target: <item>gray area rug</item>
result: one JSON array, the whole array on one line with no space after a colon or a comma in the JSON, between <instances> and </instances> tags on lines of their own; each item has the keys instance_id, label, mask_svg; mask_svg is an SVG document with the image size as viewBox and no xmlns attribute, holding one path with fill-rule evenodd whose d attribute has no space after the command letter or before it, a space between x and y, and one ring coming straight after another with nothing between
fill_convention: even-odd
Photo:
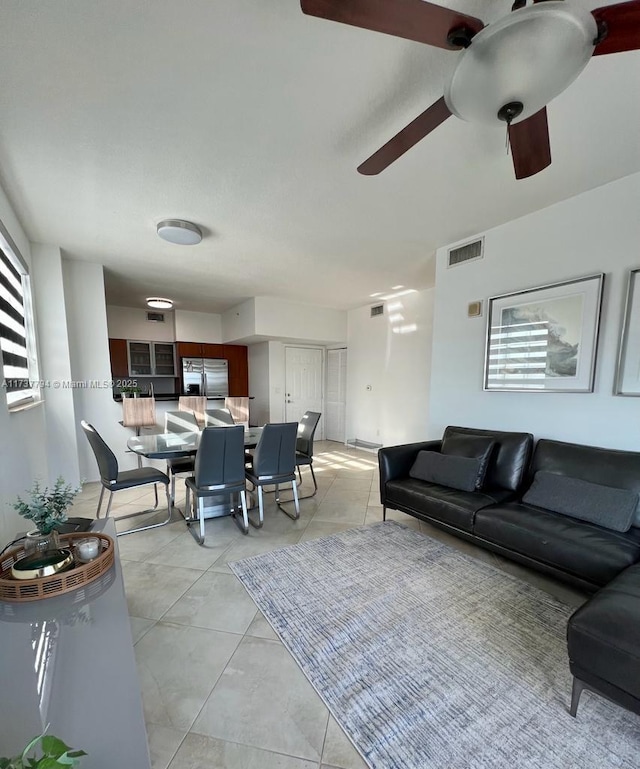
<instances>
[{"instance_id":1,"label":"gray area rug","mask_svg":"<svg viewBox=\"0 0 640 769\"><path fill-rule=\"evenodd\" d=\"M567 620L573 610L533 586L395 522L386 522L314 540L229 564L367 763L375 769L635 769L640 766L640 718L594 695L584 692L576 720L568 714L571 684L565 638Z\"/></svg>"}]
</instances>

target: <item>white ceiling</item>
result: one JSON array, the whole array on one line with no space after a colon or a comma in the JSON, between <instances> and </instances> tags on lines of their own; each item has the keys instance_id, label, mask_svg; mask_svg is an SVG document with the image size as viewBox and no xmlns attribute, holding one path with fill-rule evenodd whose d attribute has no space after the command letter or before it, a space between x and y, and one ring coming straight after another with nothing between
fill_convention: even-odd
<instances>
[{"instance_id":1,"label":"white ceiling","mask_svg":"<svg viewBox=\"0 0 640 769\"><path fill-rule=\"evenodd\" d=\"M378 177L362 177L355 167L441 95L458 54L303 15L295 0L0 0L0 179L32 241L57 244L68 257L98 261L106 266L108 302L141 307L146 295L168 295L183 309L220 312L253 295L272 295L344 309L370 303L369 295L398 284L421 289L433 283L435 249L640 169L640 54L636 52L594 57L577 81L548 107L553 164L529 180L515 180L503 130L468 124L453 117ZM199 246L181 248L162 242L154 232L157 220L180 217L196 222L207 235ZM512 0L443 0L445 4L489 22L510 11ZM587 8L609 5L616 0L579 0Z\"/></svg>"}]
</instances>

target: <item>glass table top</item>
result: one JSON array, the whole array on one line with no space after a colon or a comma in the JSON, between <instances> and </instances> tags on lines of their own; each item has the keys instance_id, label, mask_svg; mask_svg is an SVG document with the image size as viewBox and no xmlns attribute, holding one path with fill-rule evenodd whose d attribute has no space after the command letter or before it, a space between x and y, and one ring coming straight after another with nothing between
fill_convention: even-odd
<instances>
[{"instance_id":1,"label":"glass table top","mask_svg":"<svg viewBox=\"0 0 640 769\"><path fill-rule=\"evenodd\" d=\"M140 455L150 458L173 458L195 454L199 445L200 432L188 432L186 433L170 433L150 434L130 437L127 441L127 447L132 451ZM244 428L244 442L245 448L252 448L256 446L263 428L259 427Z\"/></svg>"}]
</instances>

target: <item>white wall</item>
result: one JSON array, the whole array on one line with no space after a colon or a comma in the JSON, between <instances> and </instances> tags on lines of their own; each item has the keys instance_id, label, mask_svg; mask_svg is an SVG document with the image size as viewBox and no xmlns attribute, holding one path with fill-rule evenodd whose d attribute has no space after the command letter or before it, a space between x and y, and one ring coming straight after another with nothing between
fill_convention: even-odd
<instances>
[{"instance_id":1,"label":"white wall","mask_svg":"<svg viewBox=\"0 0 640 769\"><path fill-rule=\"evenodd\" d=\"M425 439L427 431L434 289L427 289L386 303L384 316L370 318L370 306L348 312L348 340L346 437L350 440L355 438L373 443L391 445ZM415 326L406 333L396 333L402 328ZM403 317L394 320L394 315Z\"/></svg>"},{"instance_id":2,"label":"white wall","mask_svg":"<svg viewBox=\"0 0 640 769\"><path fill-rule=\"evenodd\" d=\"M42 390L45 403L46 435L46 448L49 465L49 473L52 479L62 476L67 482L76 486L80 480L77 438L74 407L74 394L70 386L72 380L66 311L63 286L62 259L59 247L37 244L32 244L32 267L33 289L37 320L37 330L39 342L39 354L40 378L49 385Z\"/></svg>"},{"instance_id":3,"label":"white wall","mask_svg":"<svg viewBox=\"0 0 640 769\"><path fill-rule=\"evenodd\" d=\"M270 297L255 297L255 320L256 334L279 338L293 338L322 344L345 341L347 332L347 312L323 307L306 305Z\"/></svg>"},{"instance_id":4,"label":"white wall","mask_svg":"<svg viewBox=\"0 0 640 769\"><path fill-rule=\"evenodd\" d=\"M248 349L249 391L253 398L250 402L250 424L261 425L269 422L270 412L269 357L269 342L251 344Z\"/></svg>"},{"instance_id":5,"label":"white wall","mask_svg":"<svg viewBox=\"0 0 640 769\"><path fill-rule=\"evenodd\" d=\"M17 494L23 495L26 490L30 489L35 478L47 483L50 479L46 448L45 404L41 403L27 410L9 413L3 391L0 390L0 542L2 546L12 540L17 532L30 528L11 508ZM0 187L0 220L4 229L15 244L26 264L31 270L32 260L29 242L3 190Z\"/></svg>"},{"instance_id":6,"label":"white wall","mask_svg":"<svg viewBox=\"0 0 640 769\"><path fill-rule=\"evenodd\" d=\"M250 299L232 308L223 314L221 320L221 330L223 342L232 343L256 335L255 299Z\"/></svg>"},{"instance_id":7,"label":"white wall","mask_svg":"<svg viewBox=\"0 0 640 769\"><path fill-rule=\"evenodd\" d=\"M96 380L109 383L111 377L103 271L102 265L74 260L63 259L64 293L66 308L72 380L87 381ZM92 423L117 456L122 469L130 469L136 465L129 455L125 455L126 441L131 432L117 423L122 418L120 405L114 402L111 387L97 387L73 389L80 472L83 480L97 480L99 476L96 461L80 425L82 419Z\"/></svg>"},{"instance_id":8,"label":"white wall","mask_svg":"<svg viewBox=\"0 0 640 769\"><path fill-rule=\"evenodd\" d=\"M347 326L347 312L339 310L303 304L273 297L256 297L240 304L225 313L222 317L222 335L225 342L241 341L256 336L284 341L325 345L333 343L342 343L346 342Z\"/></svg>"},{"instance_id":9,"label":"white wall","mask_svg":"<svg viewBox=\"0 0 640 769\"><path fill-rule=\"evenodd\" d=\"M218 314L175 310L175 339L178 341L190 341L204 343L218 344L222 342L222 316Z\"/></svg>"},{"instance_id":10,"label":"white wall","mask_svg":"<svg viewBox=\"0 0 640 769\"><path fill-rule=\"evenodd\" d=\"M107 317L108 337L114 338L162 342L172 342L176 340L175 331L174 312L164 310L165 322L148 321L146 317L147 309L108 305L106 309Z\"/></svg>"},{"instance_id":11,"label":"white wall","mask_svg":"<svg viewBox=\"0 0 640 769\"><path fill-rule=\"evenodd\" d=\"M536 436L623 449L640 450L640 400L612 395L623 306L629 269L640 266L640 174L634 174L484 233L485 237L485 259L446 269L446 248L440 249L437 255L433 358L428 438L438 438L447 424L532 432ZM482 391L486 320L467 318L467 303L484 298L493 296L599 272L606 273L594 393L520 393L486 392Z\"/></svg>"}]
</instances>

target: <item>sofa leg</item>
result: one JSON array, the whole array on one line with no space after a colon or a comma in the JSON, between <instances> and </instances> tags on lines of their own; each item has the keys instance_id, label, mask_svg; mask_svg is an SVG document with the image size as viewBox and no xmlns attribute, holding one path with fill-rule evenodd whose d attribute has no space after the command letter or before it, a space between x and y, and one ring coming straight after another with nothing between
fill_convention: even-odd
<instances>
[{"instance_id":1,"label":"sofa leg","mask_svg":"<svg viewBox=\"0 0 640 769\"><path fill-rule=\"evenodd\" d=\"M386 521L386 508L384 505L383 508L382 517L383 521Z\"/></svg>"},{"instance_id":2,"label":"sofa leg","mask_svg":"<svg viewBox=\"0 0 640 769\"><path fill-rule=\"evenodd\" d=\"M573 678L572 693L570 711L569 711L571 716L576 717L579 702L582 691L586 688L584 683L575 677Z\"/></svg>"}]
</instances>

